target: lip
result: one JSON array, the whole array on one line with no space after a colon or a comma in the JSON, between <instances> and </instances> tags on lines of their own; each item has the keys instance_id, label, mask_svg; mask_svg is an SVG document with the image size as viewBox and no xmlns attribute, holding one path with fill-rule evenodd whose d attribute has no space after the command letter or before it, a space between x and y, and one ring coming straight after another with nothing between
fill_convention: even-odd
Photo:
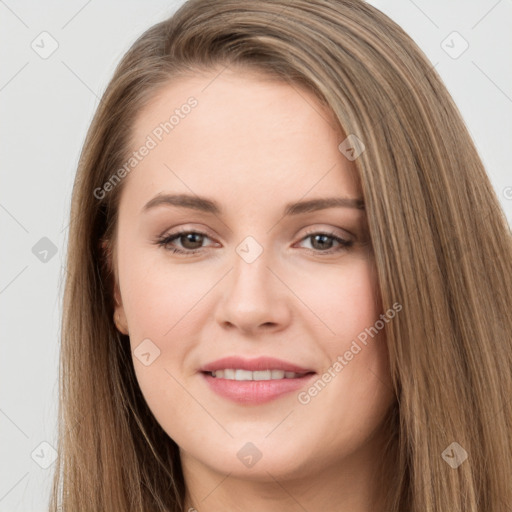
<instances>
[{"instance_id":1,"label":"lip","mask_svg":"<svg viewBox=\"0 0 512 512\"><path fill-rule=\"evenodd\" d=\"M300 389L308 384L316 374L314 371L282 360L270 357L261 357L253 359L246 359L235 356L231 356L214 361L203 366L200 370L202 376L211 390L223 397L240 404L251 405L263 404L276 399L284 395ZM287 378L262 381L241 381L212 377L209 372L225 368L242 369L252 371L275 369L304 374L296 378Z\"/></svg>"},{"instance_id":2,"label":"lip","mask_svg":"<svg viewBox=\"0 0 512 512\"><path fill-rule=\"evenodd\" d=\"M303 373L314 372L313 369L304 368L283 360L271 357L263 356L251 359L242 358L238 356L228 356L209 363L201 367L199 371L210 372L222 369L230 368L237 369L242 369L250 371L255 371L271 369L275 369L298 373Z\"/></svg>"}]
</instances>

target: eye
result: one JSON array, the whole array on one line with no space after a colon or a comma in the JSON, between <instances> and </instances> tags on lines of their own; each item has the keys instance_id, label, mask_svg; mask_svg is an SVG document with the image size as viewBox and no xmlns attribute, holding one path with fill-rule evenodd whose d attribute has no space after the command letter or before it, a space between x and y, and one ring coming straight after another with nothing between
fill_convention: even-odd
<instances>
[{"instance_id":1,"label":"eye","mask_svg":"<svg viewBox=\"0 0 512 512\"><path fill-rule=\"evenodd\" d=\"M346 240L331 232L313 232L307 234L301 241L309 240L312 247L307 249L317 254L330 254L340 252L345 250L353 245L353 241L349 240ZM333 244L338 244L338 245L333 248Z\"/></svg>"},{"instance_id":2,"label":"eye","mask_svg":"<svg viewBox=\"0 0 512 512\"><path fill-rule=\"evenodd\" d=\"M169 235L165 235L157 240L157 245L163 247L173 253L188 254L193 254L200 251L203 248L202 244L205 238L210 238L205 233L194 231L188 231L184 230ZM175 240L181 241L182 249L171 245Z\"/></svg>"}]
</instances>

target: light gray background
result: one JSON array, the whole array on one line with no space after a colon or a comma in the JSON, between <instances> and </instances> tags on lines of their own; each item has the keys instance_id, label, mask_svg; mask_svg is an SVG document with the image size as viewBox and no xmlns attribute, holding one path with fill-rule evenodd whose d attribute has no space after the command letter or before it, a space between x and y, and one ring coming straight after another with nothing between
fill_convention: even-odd
<instances>
[{"instance_id":1,"label":"light gray background","mask_svg":"<svg viewBox=\"0 0 512 512\"><path fill-rule=\"evenodd\" d=\"M79 155L86 131L105 88L120 57L146 28L172 14L182 1L111 1L85 0L40 2L0 0L0 131L1 170L0 209L1 229L0 306L3 330L0 363L0 512L46 511L53 465L45 469L39 466L51 463L56 437L57 387L61 289L71 188ZM510 224L512 220L512 180L510 149L512 138L512 0L372 0L373 4L399 23L414 39L436 67L459 107L473 137ZM31 250L45 236L55 245L57 253L43 262ZM48 50L51 42L39 35L46 30L58 43L58 49L45 60L30 47L33 41ZM452 53L460 48L460 42L448 35L456 30L470 45L456 60L446 53L441 44L452 46Z\"/></svg>"}]
</instances>

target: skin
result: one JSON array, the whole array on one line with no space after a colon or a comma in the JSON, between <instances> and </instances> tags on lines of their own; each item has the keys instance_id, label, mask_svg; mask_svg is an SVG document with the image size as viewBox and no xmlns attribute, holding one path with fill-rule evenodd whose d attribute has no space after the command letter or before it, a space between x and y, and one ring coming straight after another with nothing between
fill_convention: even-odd
<instances>
[{"instance_id":1,"label":"skin","mask_svg":"<svg viewBox=\"0 0 512 512\"><path fill-rule=\"evenodd\" d=\"M380 489L374 480L383 442L381 423L394 401L385 338L381 330L308 404L300 404L295 391L261 405L237 404L212 392L197 369L203 364L228 355L277 357L316 371L321 376L381 314L374 260L369 244L364 210L336 207L283 218L283 206L289 202L322 197L362 198L356 168L337 148L345 136L336 129L332 117L309 92L253 74L230 69L180 78L165 86L139 114L133 130L133 150L141 146L155 127L192 95L199 104L126 176L120 201L114 265L119 275L115 294L119 329L130 336L132 351L148 338L161 353L148 367L134 355L134 365L140 388L158 423L179 446L187 488L187 506L202 511L276 511L331 510L357 512L379 511ZM143 213L144 204L160 193L180 193L205 196L218 202L224 212L218 215L163 204ZM203 242L181 236L165 248L154 243L160 235L173 233L179 228L206 233ZM250 264L238 255L236 247L250 234L264 251ZM248 441L261 452L261 460L247 468L236 455ZM326 231L354 242L346 249L330 238L322 242L310 234ZM170 246L188 250L199 247L198 254L172 254Z\"/></svg>"}]
</instances>

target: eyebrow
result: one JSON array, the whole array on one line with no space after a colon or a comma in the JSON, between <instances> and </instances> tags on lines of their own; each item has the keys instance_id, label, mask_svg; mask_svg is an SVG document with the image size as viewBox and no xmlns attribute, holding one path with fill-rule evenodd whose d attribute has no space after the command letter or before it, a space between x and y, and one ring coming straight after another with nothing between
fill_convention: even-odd
<instances>
[{"instance_id":1,"label":"eyebrow","mask_svg":"<svg viewBox=\"0 0 512 512\"><path fill-rule=\"evenodd\" d=\"M142 211L145 212L158 206L167 205L182 207L197 210L216 215L220 215L222 210L218 203L213 200L203 197L185 194L159 194L152 199L144 206ZM283 216L291 216L336 207L350 208L364 210L364 201L360 198L332 197L326 198L318 198L290 203L286 204L284 209Z\"/></svg>"}]
</instances>

